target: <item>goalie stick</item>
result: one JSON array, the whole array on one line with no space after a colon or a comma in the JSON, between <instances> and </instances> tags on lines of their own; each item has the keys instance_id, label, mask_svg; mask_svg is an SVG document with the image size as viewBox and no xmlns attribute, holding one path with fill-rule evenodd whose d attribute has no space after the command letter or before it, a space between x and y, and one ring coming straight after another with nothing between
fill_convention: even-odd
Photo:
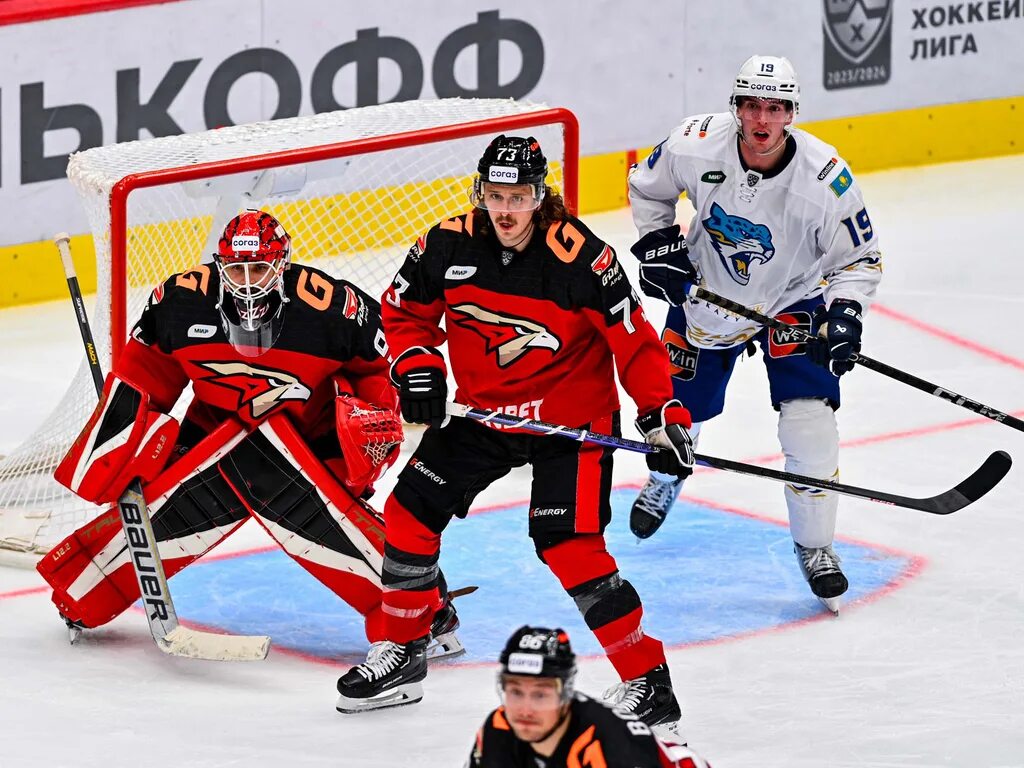
<instances>
[{"instance_id":1,"label":"goalie stick","mask_svg":"<svg viewBox=\"0 0 1024 768\"><path fill-rule=\"evenodd\" d=\"M852 362L985 417L1004 424L1020 431L1024 431L1024 420L1020 419L925 380L859 353L854 353L850 358ZM802 329L761 313L744 305L711 292L697 286L692 286L687 294L692 298L702 300L770 328L798 341L809 341L815 337Z\"/></svg>"},{"instance_id":2,"label":"goalie stick","mask_svg":"<svg viewBox=\"0 0 1024 768\"><path fill-rule=\"evenodd\" d=\"M818 488L844 495L939 515L948 515L978 500L998 484L1011 468L1012 459L1005 451L998 451L991 454L977 470L953 488L935 496L923 498L908 497L834 482L695 453L696 463L717 469L789 483ZM649 453L660 450L640 441L518 417L456 403L448 403L446 408L448 415L468 418L482 422L520 428L548 435L556 435L579 441L642 453Z\"/></svg>"},{"instance_id":3,"label":"goalie stick","mask_svg":"<svg viewBox=\"0 0 1024 768\"><path fill-rule=\"evenodd\" d=\"M135 478L119 498L118 507L133 568L136 575L150 631L159 649L167 654L198 659L225 661L248 661L265 659L269 650L270 638L266 636L245 636L211 633L187 628L179 624L169 589L152 524L139 480ZM53 239L59 251L91 372L99 396L103 393L103 377L70 251L70 237L65 233L60 233Z\"/></svg>"}]
</instances>

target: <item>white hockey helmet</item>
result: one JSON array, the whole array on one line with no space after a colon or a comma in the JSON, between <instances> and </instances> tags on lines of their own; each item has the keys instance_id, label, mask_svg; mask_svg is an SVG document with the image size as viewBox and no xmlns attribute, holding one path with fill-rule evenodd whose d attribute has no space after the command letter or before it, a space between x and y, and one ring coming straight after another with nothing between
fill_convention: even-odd
<instances>
[{"instance_id":1,"label":"white hockey helmet","mask_svg":"<svg viewBox=\"0 0 1024 768\"><path fill-rule=\"evenodd\" d=\"M792 104L794 121L799 111L800 86L795 69L790 61L785 57L753 55L744 62L735 78L730 101L731 110L738 123L737 102L738 97L768 98L788 101Z\"/></svg>"}]
</instances>

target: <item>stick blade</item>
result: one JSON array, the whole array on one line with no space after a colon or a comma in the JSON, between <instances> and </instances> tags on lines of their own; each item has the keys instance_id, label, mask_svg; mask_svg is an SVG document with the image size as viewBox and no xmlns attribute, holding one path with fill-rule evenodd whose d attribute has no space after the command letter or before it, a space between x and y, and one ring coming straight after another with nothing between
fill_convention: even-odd
<instances>
[{"instance_id":1,"label":"stick blade","mask_svg":"<svg viewBox=\"0 0 1024 768\"><path fill-rule=\"evenodd\" d=\"M256 661L266 659L272 638L265 636L225 635L194 630L178 625L163 637L157 639L157 643L162 651L171 655L203 660L222 661Z\"/></svg>"},{"instance_id":2,"label":"stick blade","mask_svg":"<svg viewBox=\"0 0 1024 768\"><path fill-rule=\"evenodd\" d=\"M1008 473L1012 465L1012 459L1008 453L1000 450L991 454L977 470L952 489L931 499L931 507L928 511L942 515L949 514L965 507L981 498L994 488Z\"/></svg>"}]
</instances>

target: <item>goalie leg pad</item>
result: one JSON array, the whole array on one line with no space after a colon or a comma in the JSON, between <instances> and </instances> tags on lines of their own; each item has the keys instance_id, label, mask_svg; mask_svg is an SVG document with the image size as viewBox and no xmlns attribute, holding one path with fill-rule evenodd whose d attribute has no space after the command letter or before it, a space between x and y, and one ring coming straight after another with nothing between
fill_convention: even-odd
<instances>
[{"instance_id":1,"label":"goalie leg pad","mask_svg":"<svg viewBox=\"0 0 1024 768\"><path fill-rule=\"evenodd\" d=\"M784 454L786 471L826 479L838 479L838 450L839 438L834 411L825 399L799 398L780 403L778 437ZM797 543L810 548L820 548L832 543L837 518L838 496L812 487L786 484L784 492L789 515L791 533Z\"/></svg>"},{"instance_id":2,"label":"goalie leg pad","mask_svg":"<svg viewBox=\"0 0 1024 768\"><path fill-rule=\"evenodd\" d=\"M220 462L221 474L241 498L250 512L290 557L367 619L367 635L372 642L381 639L383 621L380 612L384 531L383 522L373 509L349 494L314 454L286 416L278 415L272 417Z\"/></svg>"},{"instance_id":3,"label":"goalie leg pad","mask_svg":"<svg viewBox=\"0 0 1024 768\"><path fill-rule=\"evenodd\" d=\"M168 416L151 409L149 396L130 382L111 374L107 378L100 401L82 432L56 470L55 479L84 499L100 504L113 502L130 481L136 477L145 482L156 478L168 461L178 433L178 423Z\"/></svg>"},{"instance_id":4,"label":"goalie leg pad","mask_svg":"<svg viewBox=\"0 0 1024 768\"><path fill-rule=\"evenodd\" d=\"M216 463L222 454L244 437L245 428L228 423L207 437L151 483L143 487L166 575L170 577L218 544L248 519L248 512L218 473ZM88 627L101 626L119 615L140 596L118 509L114 507L66 538L41 560L36 569L54 590L53 601L63 615Z\"/></svg>"}]
</instances>

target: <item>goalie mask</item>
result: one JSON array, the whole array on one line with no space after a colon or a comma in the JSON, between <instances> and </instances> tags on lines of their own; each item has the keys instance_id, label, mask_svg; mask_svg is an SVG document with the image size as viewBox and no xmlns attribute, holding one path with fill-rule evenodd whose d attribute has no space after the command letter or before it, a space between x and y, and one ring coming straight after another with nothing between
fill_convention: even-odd
<instances>
[{"instance_id":1,"label":"goalie mask","mask_svg":"<svg viewBox=\"0 0 1024 768\"><path fill-rule=\"evenodd\" d=\"M291 241L283 226L267 212L249 209L229 221L219 241L217 252L213 256L220 278L220 309L223 327L232 345L245 356L254 357L262 354L273 346L280 332L283 321L284 289L284 273L290 263Z\"/></svg>"},{"instance_id":2,"label":"goalie mask","mask_svg":"<svg viewBox=\"0 0 1024 768\"><path fill-rule=\"evenodd\" d=\"M545 179L548 171L546 159L537 140L532 136L527 138L499 135L488 145L479 162L477 172L470 195L471 202L478 208L495 211L520 211L533 210L539 207L545 196ZM485 185L529 186L529 194L495 195L489 196Z\"/></svg>"}]
</instances>

